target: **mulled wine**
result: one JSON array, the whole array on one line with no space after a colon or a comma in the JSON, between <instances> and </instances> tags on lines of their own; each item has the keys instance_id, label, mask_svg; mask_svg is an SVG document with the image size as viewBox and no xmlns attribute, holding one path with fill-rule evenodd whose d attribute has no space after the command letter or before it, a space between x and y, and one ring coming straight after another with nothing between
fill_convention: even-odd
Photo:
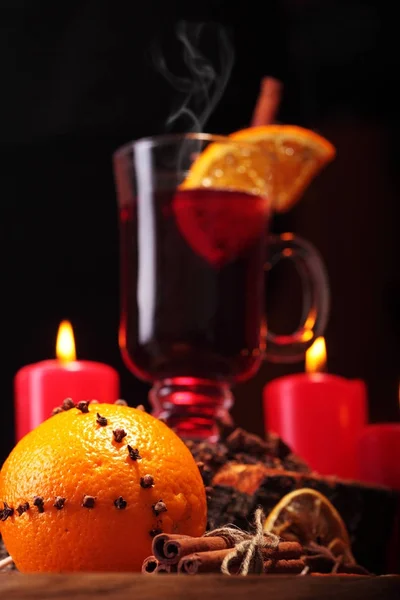
<instances>
[{"instance_id":1,"label":"mulled wine","mask_svg":"<svg viewBox=\"0 0 400 600\"><path fill-rule=\"evenodd\" d=\"M264 311L264 270L269 212L266 198L239 191L200 188L187 190L168 190L139 195L134 202L121 206L120 218L121 226L122 307L120 340L124 357L129 367L138 377L152 381L160 379L180 377L193 377L197 379L236 381L248 378L257 370L260 360L260 332Z\"/></svg>"}]
</instances>

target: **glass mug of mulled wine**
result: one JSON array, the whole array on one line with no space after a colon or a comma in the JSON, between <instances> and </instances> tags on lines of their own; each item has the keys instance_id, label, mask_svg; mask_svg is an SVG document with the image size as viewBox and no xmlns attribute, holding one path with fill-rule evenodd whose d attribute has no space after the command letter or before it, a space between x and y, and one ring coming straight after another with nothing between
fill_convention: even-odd
<instances>
[{"instance_id":1,"label":"glass mug of mulled wine","mask_svg":"<svg viewBox=\"0 0 400 600\"><path fill-rule=\"evenodd\" d=\"M325 268L317 252L309 243L290 234L279 236L267 234L272 210L268 190L269 175L273 165L256 145L205 134L178 134L138 140L118 149L114 155L114 168L120 219L121 311L119 342L124 361L134 375L152 383L149 398L155 416L162 417L182 438L215 440L217 436L217 421L226 416L233 402L232 386L253 376L264 359L279 362L294 362L300 360L315 338L324 332L329 308L329 291ZM265 322L265 279L269 268L282 258L292 259L301 277L303 289L303 321L292 335L278 335L268 329ZM210 161L213 169L209 177Z\"/></svg>"}]
</instances>

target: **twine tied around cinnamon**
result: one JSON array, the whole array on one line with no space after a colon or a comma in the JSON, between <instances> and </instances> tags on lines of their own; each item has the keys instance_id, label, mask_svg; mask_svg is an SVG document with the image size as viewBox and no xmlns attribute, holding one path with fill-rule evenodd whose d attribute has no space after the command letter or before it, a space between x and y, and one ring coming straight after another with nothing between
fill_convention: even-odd
<instances>
[{"instance_id":1,"label":"twine tied around cinnamon","mask_svg":"<svg viewBox=\"0 0 400 600\"><path fill-rule=\"evenodd\" d=\"M254 533L246 532L232 525L225 526L206 533L204 537L221 537L226 539L232 549L223 560L221 567L221 572L226 575L238 574L245 576L250 573L255 574L259 574L263 573L264 567L264 561L262 551L263 548L268 548L275 549L279 544L280 538L276 535L272 533L267 533L263 531L263 525L265 520L265 516L261 508L257 508L254 514ZM234 571L230 570L233 565L235 566ZM237 567L238 561L240 561L239 570Z\"/></svg>"}]
</instances>

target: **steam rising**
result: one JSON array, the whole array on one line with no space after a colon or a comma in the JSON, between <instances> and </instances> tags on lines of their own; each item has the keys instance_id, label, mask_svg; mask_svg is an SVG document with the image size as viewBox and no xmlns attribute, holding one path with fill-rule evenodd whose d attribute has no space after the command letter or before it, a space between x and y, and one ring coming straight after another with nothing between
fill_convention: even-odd
<instances>
[{"instance_id":1,"label":"steam rising","mask_svg":"<svg viewBox=\"0 0 400 600\"><path fill-rule=\"evenodd\" d=\"M179 122L180 129L191 132L202 132L205 125L221 98L228 82L234 62L234 51L227 32L223 27L214 24L192 23L183 21L177 24L176 35L183 48L184 75L176 75L169 68L160 48L155 46L153 50L153 60L158 71L165 77L175 90L184 96L183 100L167 119L166 127L170 130Z\"/></svg>"}]
</instances>

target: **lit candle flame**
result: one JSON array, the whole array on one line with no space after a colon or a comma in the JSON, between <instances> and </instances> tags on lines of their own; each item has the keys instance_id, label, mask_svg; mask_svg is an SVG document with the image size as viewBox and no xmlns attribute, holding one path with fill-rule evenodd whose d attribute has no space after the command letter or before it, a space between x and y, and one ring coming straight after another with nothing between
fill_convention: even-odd
<instances>
[{"instance_id":1,"label":"lit candle flame","mask_svg":"<svg viewBox=\"0 0 400 600\"><path fill-rule=\"evenodd\" d=\"M306 354L305 367L307 373L312 373L323 372L326 367L326 359L327 357L325 340L324 337L317 337L311 347L307 350Z\"/></svg>"},{"instance_id":2,"label":"lit candle flame","mask_svg":"<svg viewBox=\"0 0 400 600\"><path fill-rule=\"evenodd\" d=\"M56 355L58 359L64 362L70 362L76 360L76 354L74 336L72 326L69 321L61 321L58 331L56 345Z\"/></svg>"}]
</instances>

